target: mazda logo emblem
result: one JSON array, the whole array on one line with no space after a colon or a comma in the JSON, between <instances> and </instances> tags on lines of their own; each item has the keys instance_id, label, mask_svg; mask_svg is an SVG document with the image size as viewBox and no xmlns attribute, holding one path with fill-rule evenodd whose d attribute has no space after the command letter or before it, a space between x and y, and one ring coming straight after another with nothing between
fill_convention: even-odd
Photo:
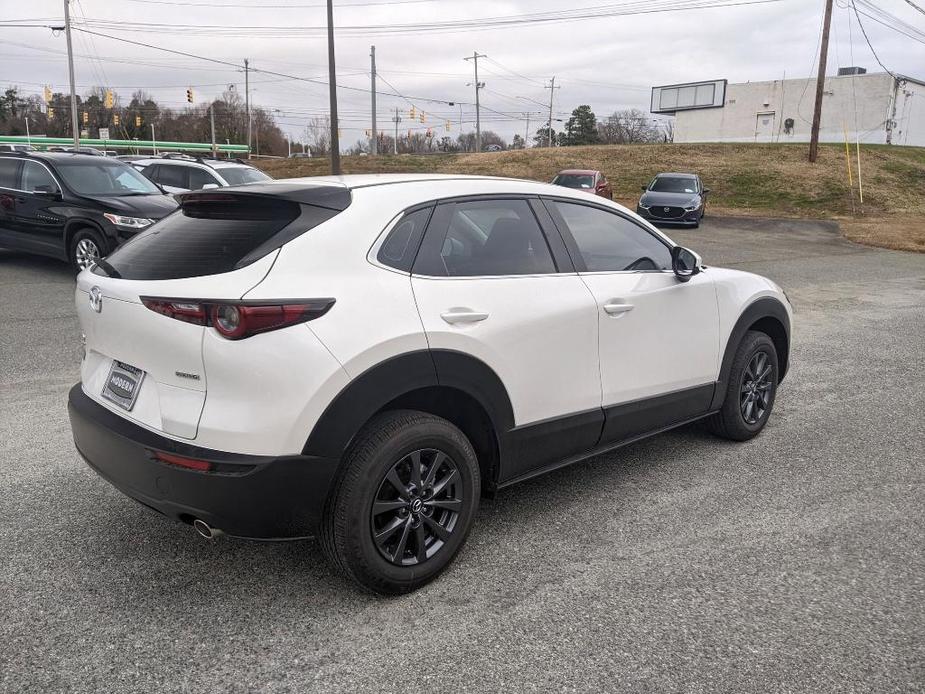
<instances>
[{"instance_id":1,"label":"mazda logo emblem","mask_svg":"<svg viewBox=\"0 0 925 694\"><path fill-rule=\"evenodd\" d=\"M102 305L103 299L101 289L97 286L95 286L90 289L89 296L89 307L95 312L100 313L102 309Z\"/></svg>"},{"instance_id":2,"label":"mazda logo emblem","mask_svg":"<svg viewBox=\"0 0 925 694\"><path fill-rule=\"evenodd\" d=\"M668 213L669 211L670 213L670 207L664 207L664 212Z\"/></svg>"}]
</instances>

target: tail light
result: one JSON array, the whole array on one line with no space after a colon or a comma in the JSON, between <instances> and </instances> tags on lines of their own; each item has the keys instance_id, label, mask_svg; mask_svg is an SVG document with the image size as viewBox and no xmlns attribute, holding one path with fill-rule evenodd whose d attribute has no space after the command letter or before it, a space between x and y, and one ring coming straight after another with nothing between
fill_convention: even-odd
<instances>
[{"instance_id":1,"label":"tail light","mask_svg":"<svg viewBox=\"0 0 925 694\"><path fill-rule=\"evenodd\" d=\"M204 300L152 297L141 297L142 303L151 310L171 318L198 325L213 327L219 335L227 339L236 340L315 319L325 314L335 302L334 298L284 300L278 301Z\"/></svg>"}]
</instances>

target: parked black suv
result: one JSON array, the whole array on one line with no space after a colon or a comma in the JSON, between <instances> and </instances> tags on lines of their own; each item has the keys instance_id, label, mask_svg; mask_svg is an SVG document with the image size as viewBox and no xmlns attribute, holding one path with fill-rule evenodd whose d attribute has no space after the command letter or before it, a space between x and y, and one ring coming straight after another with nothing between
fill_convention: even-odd
<instances>
[{"instance_id":1,"label":"parked black suv","mask_svg":"<svg viewBox=\"0 0 925 694\"><path fill-rule=\"evenodd\" d=\"M127 163L110 158L74 153L31 153L0 153L0 247L49 256L69 261L77 272L84 269L145 228L174 211L178 206L177 202Z\"/></svg>"}]
</instances>

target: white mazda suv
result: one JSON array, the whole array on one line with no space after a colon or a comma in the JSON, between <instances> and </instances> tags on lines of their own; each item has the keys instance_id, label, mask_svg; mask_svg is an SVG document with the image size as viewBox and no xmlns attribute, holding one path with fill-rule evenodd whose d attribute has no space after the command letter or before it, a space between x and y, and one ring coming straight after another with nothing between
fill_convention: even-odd
<instances>
[{"instance_id":1,"label":"white mazda suv","mask_svg":"<svg viewBox=\"0 0 925 694\"><path fill-rule=\"evenodd\" d=\"M70 391L69 410L76 447L93 469L123 492L169 517L193 525L202 535L270 539L318 536L331 561L359 584L379 593L407 592L431 580L450 563L467 536L483 494L700 418L721 437L749 440L766 425L788 365L792 309L782 290L770 280L747 272L702 266L699 258L622 206L558 186L502 178L418 175L385 175L294 179L180 195L181 208L79 275L75 300L86 344L79 383Z\"/></svg>"}]
</instances>

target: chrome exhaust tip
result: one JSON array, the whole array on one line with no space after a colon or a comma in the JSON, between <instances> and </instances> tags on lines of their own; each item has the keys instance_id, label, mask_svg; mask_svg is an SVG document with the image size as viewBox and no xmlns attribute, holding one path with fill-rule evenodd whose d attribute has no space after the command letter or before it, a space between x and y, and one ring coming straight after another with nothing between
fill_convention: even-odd
<instances>
[{"instance_id":1,"label":"chrome exhaust tip","mask_svg":"<svg viewBox=\"0 0 925 694\"><path fill-rule=\"evenodd\" d=\"M215 539L224 534L220 529L212 528L209 524L198 518L193 521L193 526L197 533L206 539Z\"/></svg>"}]
</instances>

